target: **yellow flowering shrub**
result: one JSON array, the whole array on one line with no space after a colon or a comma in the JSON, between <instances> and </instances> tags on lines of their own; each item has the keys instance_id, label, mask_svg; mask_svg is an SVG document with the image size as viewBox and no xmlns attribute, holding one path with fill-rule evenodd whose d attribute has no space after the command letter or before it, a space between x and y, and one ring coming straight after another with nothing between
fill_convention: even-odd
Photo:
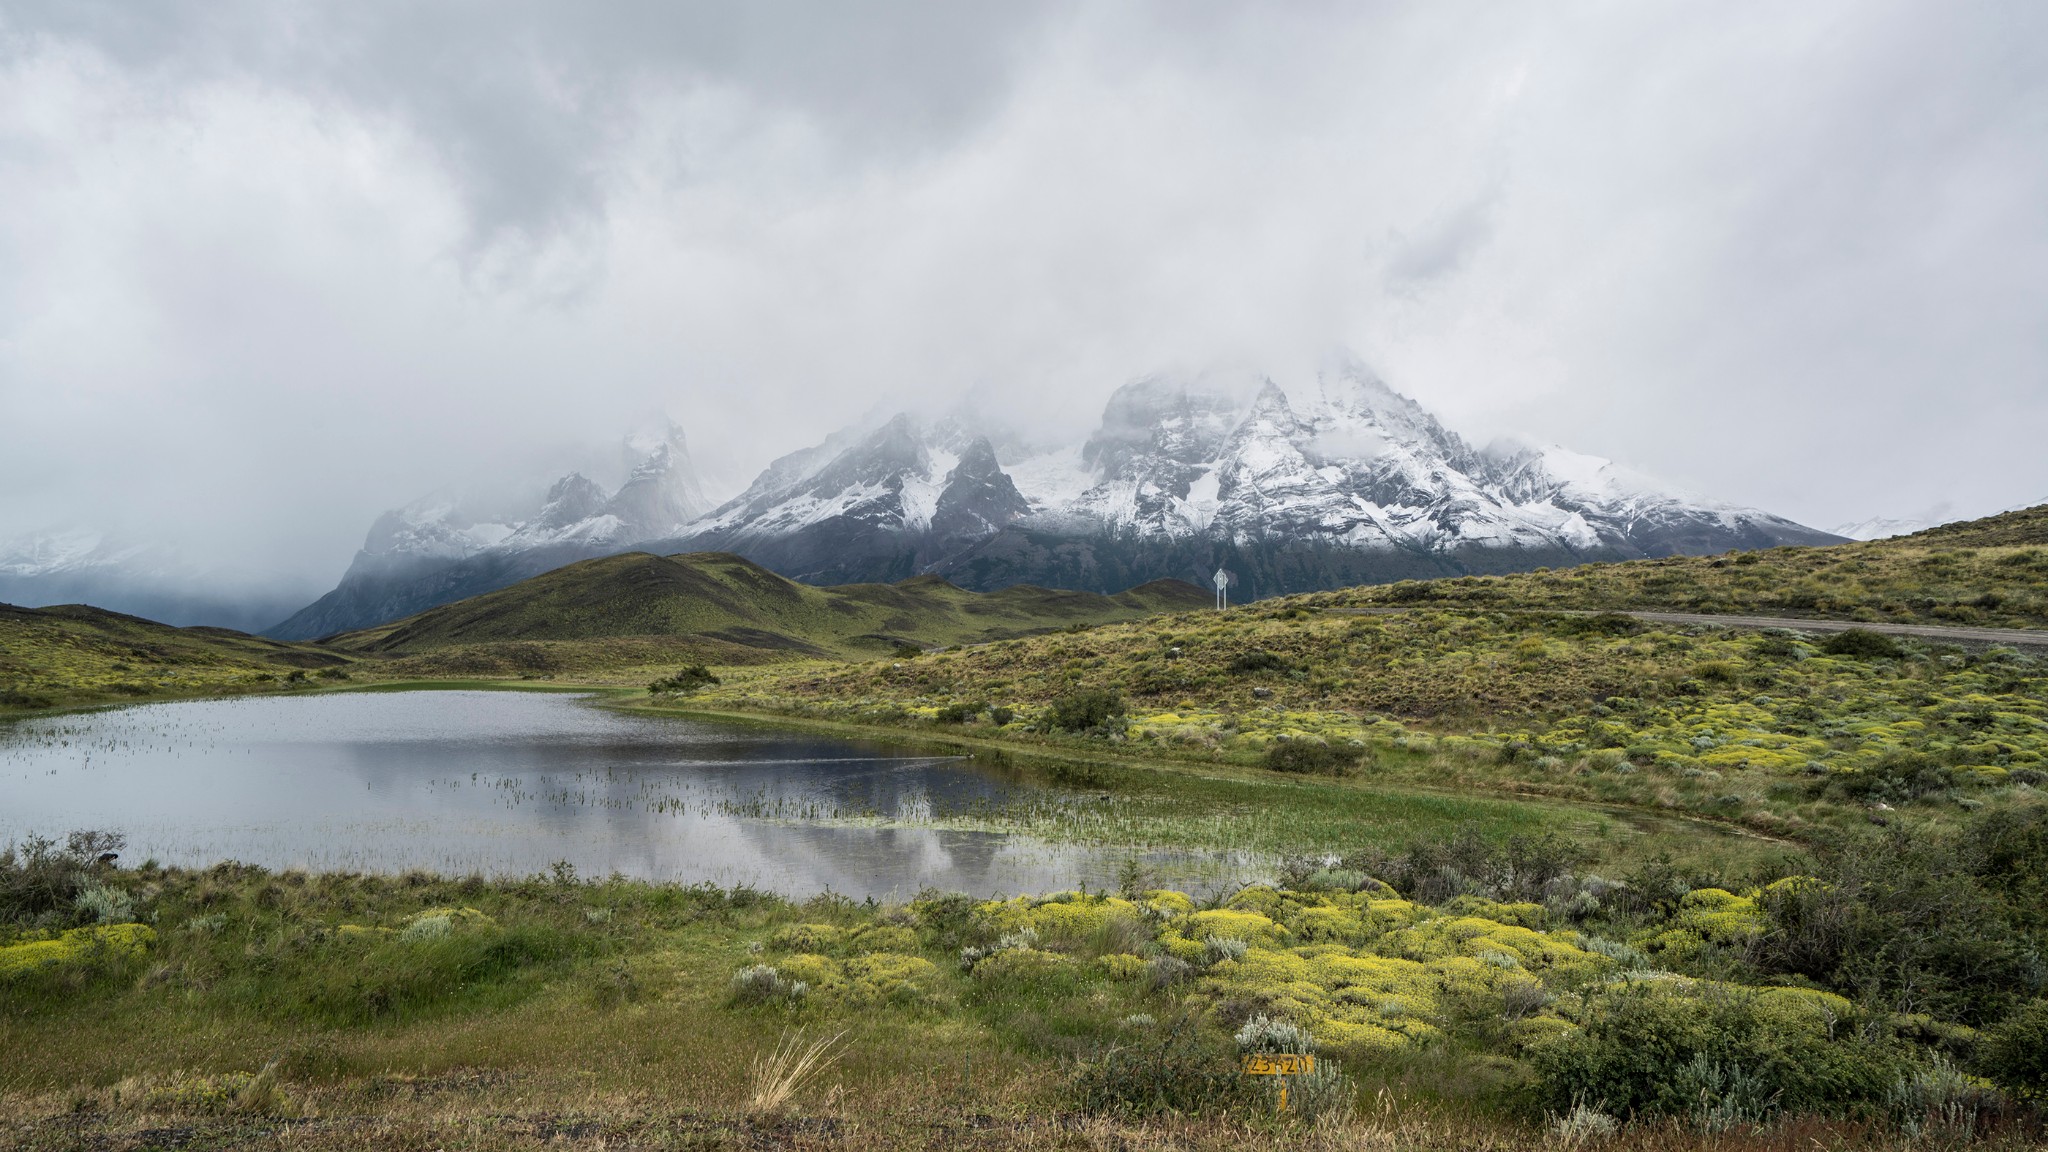
<instances>
[{"instance_id":1,"label":"yellow flowering shrub","mask_svg":"<svg viewBox=\"0 0 2048 1152\"><path fill-rule=\"evenodd\" d=\"M1658 929L1639 934L1629 942L1644 952L1669 962L1678 962L1692 958L1709 945L1735 945L1761 932L1765 924L1754 895L1741 896L1718 888L1697 889L1684 896L1669 921Z\"/></svg>"},{"instance_id":2,"label":"yellow flowering shrub","mask_svg":"<svg viewBox=\"0 0 2048 1152\"><path fill-rule=\"evenodd\" d=\"M910 1003L925 1000L935 991L938 972L936 966L921 957L889 952L878 951L857 956L843 962L850 998L864 1002Z\"/></svg>"},{"instance_id":3,"label":"yellow flowering shrub","mask_svg":"<svg viewBox=\"0 0 2048 1152\"><path fill-rule=\"evenodd\" d=\"M1113 978L1124 979L1135 977L1143 973L1147 966L1147 962L1143 957L1127 953L1116 953L1100 957L1096 963Z\"/></svg>"},{"instance_id":4,"label":"yellow flowering shrub","mask_svg":"<svg viewBox=\"0 0 2048 1152\"><path fill-rule=\"evenodd\" d=\"M770 935L768 946L779 950L803 953L828 954L841 951L846 944L848 933L842 928L824 924L805 923L785 926Z\"/></svg>"},{"instance_id":5,"label":"yellow flowering shrub","mask_svg":"<svg viewBox=\"0 0 2048 1152\"><path fill-rule=\"evenodd\" d=\"M1153 910L1171 915L1183 915L1193 911L1195 907L1194 901L1186 894L1176 891L1160 889L1143 892L1144 903Z\"/></svg>"},{"instance_id":6,"label":"yellow flowering shrub","mask_svg":"<svg viewBox=\"0 0 2048 1152\"><path fill-rule=\"evenodd\" d=\"M1065 892L1042 898L1020 897L983 903L977 907L977 915L987 929L998 935L1008 935L1027 929L1046 940L1079 941L1104 929L1111 921L1119 919L1143 921L1145 912L1138 904L1120 897Z\"/></svg>"},{"instance_id":7,"label":"yellow flowering shrub","mask_svg":"<svg viewBox=\"0 0 2048 1152\"><path fill-rule=\"evenodd\" d=\"M1207 910L1191 913L1175 924L1181 935L1194 940L1217 938L1241 939L1252 943L1276 943L1286 937L1288 930L1263 914L1226 908Z\"/></svg>"},{"instance_id":8,"label":"yellow flowering shrub","mask_svg":"<svg viewBox=\"0 0 2048 1152\"><path fill-rule=\"evenodd\" d=\"M878 951L840 959L817 953L797 953L780 959L773 965L783 978L808 984L811 995L859 1004L916 1003L929 999L939 988L938 968L929 961L914 955Z\"/></svg>"},{"instance_id":9,"label":"yellow flowering shrub","mask_svg":"<svg viewBox=\"0 0 2048 1152\"><path fill-rule=\"evenodd\" d=\"M123 959L142 956L157 938L154 930L142 924L126 923L99 927L73 929L48 939L32 940L0 948L0 982L81 962L91 958L97 950L104 950Z\"/></svg>"}]
</instances>

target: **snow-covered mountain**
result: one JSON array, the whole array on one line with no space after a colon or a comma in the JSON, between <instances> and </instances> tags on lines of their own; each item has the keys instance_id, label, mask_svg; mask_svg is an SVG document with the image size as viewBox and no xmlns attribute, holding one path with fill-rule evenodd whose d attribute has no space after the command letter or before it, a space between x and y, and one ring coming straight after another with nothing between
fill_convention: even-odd
<instances>
[{"instance_id":1,"label":"snow-covered mountain","mask_svg":"<svg viewBox=\"0 0 2048 1152\"><path fill-rule=\"evenodd\" d=\"M1024 583L1112 593L1160 576L1202 580L1219 565L1234 571L1243 595L1257 596L1394 579L1520 570L1603 560L1840 540L1780 517L1671 490L1614 462L1552 446L1497 444L1478 450L1352 357L1338 357L1296 391L1253 374L1155 375L1126 384L1110 397L1097 429L1084 442L1025 452L997 430L907 415L843 432L772 462L740 496L702 514L679 434L649 455L629 483L613 495L578 475L558 481L542 508L518 522L463 514L459 502L429 501L381 517L341 586L274 632L303 638L373 625L606 551L734 551L793 578L823 584L938 575L979 590Z\"/></svg>"},{"instance_id":2,"label":"snow-covered mountain","mask_svg":"<svg viewBox=\"0 0 2048 1152\"><path fill-rule=\"evenodd\" d=\"M1152 376L1127 384L1111 397L1097 431L1085 442L1000 463L986 438L952 420L927 425L905 415L862 437L844 436L777 462L754 486L669 545L735 550L797 578L828 582L938 573L972 588L1031 582L1103 591L1160 576L1198 577L1218 564L1235 569L1252 595L1387 579L1837 539L1770 514L1675 492L1610 461L1551 446L1499 445L1478 451L1352 357L1334 359L1298 398L1266 378ZM937 514L947 506L973 510L954 520Z\"/></svg>"},{"instance_id":3,"label":"snow-covered mountain","mask_svg":"<svg viewBox=\"0 0 2048 1152\"><path fill-rule=\"evenodd\" d=\"M268 630L279 638L308 639L379 623L502 586L576 560L616 553L646 541L676 536L708 506L690 461L684 432L671 423L653 435L629 436L624 446L631 472L614 492L575 471L554 482L540 505L511 515L478 509L478 502L453 492L433 495L379 516L337 588Z\"/></svg>"},{"instance_id":4,"label":"snow-covered mountain","mask_svg":"<svg viewBox=\"0 0 2048 1152\"><path fill-rule=\"evenodd\" d=\"M0 544L0 602L30 607L79 602L177 625L207 625L253 631L271 623L303 601L304 590L261 581L247 573L207 569L192 563L164 544L120 539L91 527L70 524Z\"/></svg>"}]
</instances>

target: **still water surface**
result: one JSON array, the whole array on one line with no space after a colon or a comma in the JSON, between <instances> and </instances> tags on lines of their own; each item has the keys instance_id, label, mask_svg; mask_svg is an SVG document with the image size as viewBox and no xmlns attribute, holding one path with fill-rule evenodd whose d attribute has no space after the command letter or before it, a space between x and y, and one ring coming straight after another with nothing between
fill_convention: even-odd
<instances>
[{"instance_id":1,"label":"still water surface","mask_svg":"<svg viewBox=\"0 0 2048 1152\"><path fill-rule=\"evenodd\" d=\"M828 889L855 897L907 896L925 885L980 894L1034 892L1108 881L1130 853L1051 844L1020 836L931 826L937 819L1024 801L1061 802L1062 794L1002 772L894 746L762 728L610 711L562 693L438 691L340 694L166 703L0 724L0 842L80 828L115 828L129 837L123 860L199 866L228 858L272 867L525 875L566 860L585 876L617 873L666 881L748 884L798 896ZM1147 866L1191 878L1227 870L1220 862L1153 856Z\"/></svg>"}]
</instances>

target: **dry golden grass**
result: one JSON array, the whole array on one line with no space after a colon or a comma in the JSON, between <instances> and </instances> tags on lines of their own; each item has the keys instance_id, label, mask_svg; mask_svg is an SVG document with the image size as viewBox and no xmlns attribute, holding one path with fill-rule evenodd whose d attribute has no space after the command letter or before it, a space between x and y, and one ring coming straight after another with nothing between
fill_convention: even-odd
<instances>
[{"instance_id":1,"label":"dry golden grass","mask_svg":"<svg viewBox=\"0 0 2048 1152\"><path fill-rule=\"evenodd\" d=\"M776 1117L787 1111L799 1090L834 1064L841 1054L835 1048L847 1033L844 1029L831 1035L807 1041L805 1027L785 1031L774 1048L756 1057L750 1067L752 1086L747 1105L747 1115L754 1117Z\"/></svg>"}]
</instances>

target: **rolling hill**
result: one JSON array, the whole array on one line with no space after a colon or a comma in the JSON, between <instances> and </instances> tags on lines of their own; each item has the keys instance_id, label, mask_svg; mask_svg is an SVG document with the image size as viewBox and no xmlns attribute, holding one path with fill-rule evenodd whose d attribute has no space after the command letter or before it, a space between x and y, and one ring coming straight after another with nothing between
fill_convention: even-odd
<instances>
[{"instance_id":1,"label":"rolling hill","mask_svg":"<svg viewBox=\"0 0 2048 1152\"><path fill-rule=\"evenodd\" d=\"M45 707L107 699L247 691L303 682L310 675L332 678L355 658L314 645L276 641L215 627L178 627L78 604L29 609L0 603L0 710Z\"/></svg>"},{"instance_id":2,"label":"rolling hill","mask_svg":"<svg viewBox=\"0 0 2048 1152\"><path fill-rule=\"evenodd\" d=\"M820 588L797 583L733 554L712 552L664 556L635 552L571 564L503 589L427 611L392 624L328 638L324 643L362 654L399 655L467 645L644 637L681 637L708 641L713 647L826 657L874 655L904 643L923 647L999 640L1074 625L1112 622L1207 605L1211 594L1179 580L1158 580L1114 596L1017 586L990 593L967 592L935 576L923 576L893 584L859 584Z\"/></svg>"}]
</instances>

